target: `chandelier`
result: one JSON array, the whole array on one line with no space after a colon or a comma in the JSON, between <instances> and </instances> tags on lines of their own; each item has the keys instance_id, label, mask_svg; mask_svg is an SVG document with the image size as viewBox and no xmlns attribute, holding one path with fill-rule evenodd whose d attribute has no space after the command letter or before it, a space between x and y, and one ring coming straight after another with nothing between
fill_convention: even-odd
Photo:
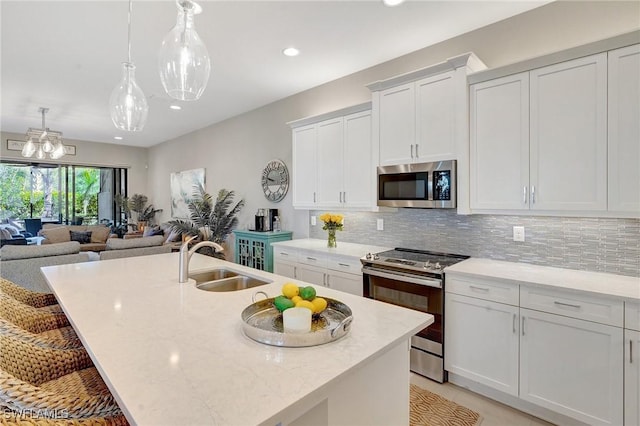
<instances>
[{"instance_id":1,"label":"chandelier","mask_svg":"<svg viewBox=\"0 0 640 426\"><path fill-rule=\"evenodd\" d=\"M50 109L41 107L37 110L42 114L42 129L33 128L29 128L26 134L26 142L22 150L22 157L32 157L35 153L35 157L40 160L45 159L47 155L52 159L58 159L65 155L65 150L62 139L62 132L51 130L45 126L45 115Z\"/></svg>"}]
</instances>

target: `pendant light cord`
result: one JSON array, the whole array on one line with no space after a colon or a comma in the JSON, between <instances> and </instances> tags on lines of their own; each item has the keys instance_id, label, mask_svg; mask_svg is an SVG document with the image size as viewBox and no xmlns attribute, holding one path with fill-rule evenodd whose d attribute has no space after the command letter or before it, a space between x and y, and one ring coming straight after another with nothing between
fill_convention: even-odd
<instances>
[{"instance_id":1,"label":"pendant light cord","mask_svg":"<svg viewBox=\"0 0 640 426\"><path fill-rule=\"evenodd\" d=\"M128 21L128 63L131 63L131 25L132 5L132 0L129 0Z\"/></svg>"}]
</instances>

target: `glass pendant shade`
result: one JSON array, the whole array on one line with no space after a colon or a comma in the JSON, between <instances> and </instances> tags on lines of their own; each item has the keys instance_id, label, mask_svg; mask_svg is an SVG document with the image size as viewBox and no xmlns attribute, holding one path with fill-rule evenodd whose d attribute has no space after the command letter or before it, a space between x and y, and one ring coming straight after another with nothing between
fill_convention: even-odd
<instances>
[{"instance_id":1,"label":"glass pendant shade","mask_svg":"<svg viewBox=\"0 0 640 426\"><path fill-rule=\"evenodd\" d=\"M37 150L36 153L36 158L40 160L44 159L45 158L45 154L43 150L41 145L40 145Z\"/></svg>"},{"instance_id":2,"label":"glass pendant shade","mask_svg":"<svg viewBox=\"0 0 640 426\"><path fill-rule=\"evenodd\" d=\"M31 138L30 137L23 147L21 155L24 157L30 157L34 154L36 150L36 146Z\"/></svg>"},{"instance_id":3,"label":"glass pendant shade","mask_svg":"<svg viewBox=\"0 0 640 426\"><path fill-rule=\"evenodd\" d=\"M54 148L54 147L50 140L45 136L41 142L42 145L42 149L45 153L49 153L53 152Z\"/></svg>"},{"instance_id":4,"label":"glass pendant shade","mask_svg":"<svg viewBox=\"0 0 640 426\"><path fill-rule=\"evenodd\" d=\"M50 154L51 159L58 159L64 156L65 155L65 151L64 146L62 142L58 142L54 149Z\"/></svg>"},{"instance_id":5,"label":"glass pendant shade","mask_svg":"<svg viewBox=\"0 0 640 426\"><path fill-rule=\"evenodd\" d=\"M211 65L207 49L195 30L194 25L194 14L200 12L200 7L194 2L187 0L182 0L177 3L179 9L176 26L163 38L159 54L159 69L161 81L167 94L172 98L185 101L196 100L200 98L206 87L209 77Z\"/></svg>"},{"instance_id":6,"label":"glass pendant shade","mask_svg":"<svg viewBox=\"0 0 640 426\"><path fill-rule=\"evenodd\" d=\"M143 92L137 84L135 80L135 65L129 62L124 62L123 66L122 79L113 91L110 98L109 105L111 118L115 126L119 129L127 131L139 131L143 130L148 114L148 104Z\"/></svg>"}]
</instances>

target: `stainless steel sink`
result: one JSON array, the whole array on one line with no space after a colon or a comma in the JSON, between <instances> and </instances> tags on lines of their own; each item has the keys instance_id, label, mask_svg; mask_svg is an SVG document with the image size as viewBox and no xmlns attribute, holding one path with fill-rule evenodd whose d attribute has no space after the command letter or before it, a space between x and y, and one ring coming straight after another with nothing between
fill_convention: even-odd
<instances>
[{"instance_id":1,"label":"stainless steel sink","mask_svg":"<svg viewBox=\"0 0 640 426\"><path fill-rule=\"evenodd\" d=\"M207 282L214 281L226 278L235 277L239 275L237 272L222 268L218 268L220 269L215 269L206 271L189 274L189 278L196 280L196 285Z\"/></svg>"},{"instance_id":2,"label":"stainless steel sink","mask_svg":"<svg viewBox=\"0 0 640 426\"><path fill-rule=\"evenodd\" d=\"M196 281L196 288L206 291L217 292L223 292L236 291L259 286L271 283L272 281L242 274L235 271L222 268L190 274L189 277Z\"/></svg>"}]
</instances>

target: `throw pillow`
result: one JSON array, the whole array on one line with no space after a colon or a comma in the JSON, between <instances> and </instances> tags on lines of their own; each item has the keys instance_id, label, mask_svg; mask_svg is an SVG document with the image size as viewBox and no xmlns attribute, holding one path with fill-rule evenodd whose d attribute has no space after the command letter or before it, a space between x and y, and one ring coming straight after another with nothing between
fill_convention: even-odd
<instances>
[{"instance_id":1,"label":"throw pillow","mask_svg":"<svg viewBox=\"0 0 640 426\"><path fill-rule=\"evenodd\" d=\"M7 229L1 228L0 229L0 238L3 239L9 240L12 239L12 235L11 234Z\"/></svg>"},{"instance_id":2,"label":"throw pillow","mask_svg":"<svg viewBox=\"0 0 640 426\"><path fill-rule=\"evenodd\" d=\"M165 243L169 243L173 242L180 241L182 237L180 232L175 231L171 231L168 236L165 242Z\"/></svg>"},{"instance_id":3,"label":"throw pillow","mask_svg":"<svg viewBox=\"0 0 640 426\"><path fill-rule=\"evenodd\" d=\"M159 235L154 233L158 230L159 230L159 227L148 226L144 228L143 233L143 237L157 235Z\"/></svg>"},{"instance_id":4,"label":"throw pillow","mask_svg":"<svg viewBox=\"0 0 640 426\"><path fill-rule=\"evenodd\" d=\"M3 225L3 228L10 232L11 236L21 235L20 234L19 229L11 225L10 225L6 224L8 225Z\"/></svg>"},{"instance_id":5,"label":"throw pillow","mask_svg":"<svg viewBox=\"0 0 640 426\"><path fill-rule=\"evenodd\" d=\"M87 244L91 242L91 236L92 232L90 231L69 231L70 235L70 240L79 242L81 244Z\"/></svg>"}]
</instances>

